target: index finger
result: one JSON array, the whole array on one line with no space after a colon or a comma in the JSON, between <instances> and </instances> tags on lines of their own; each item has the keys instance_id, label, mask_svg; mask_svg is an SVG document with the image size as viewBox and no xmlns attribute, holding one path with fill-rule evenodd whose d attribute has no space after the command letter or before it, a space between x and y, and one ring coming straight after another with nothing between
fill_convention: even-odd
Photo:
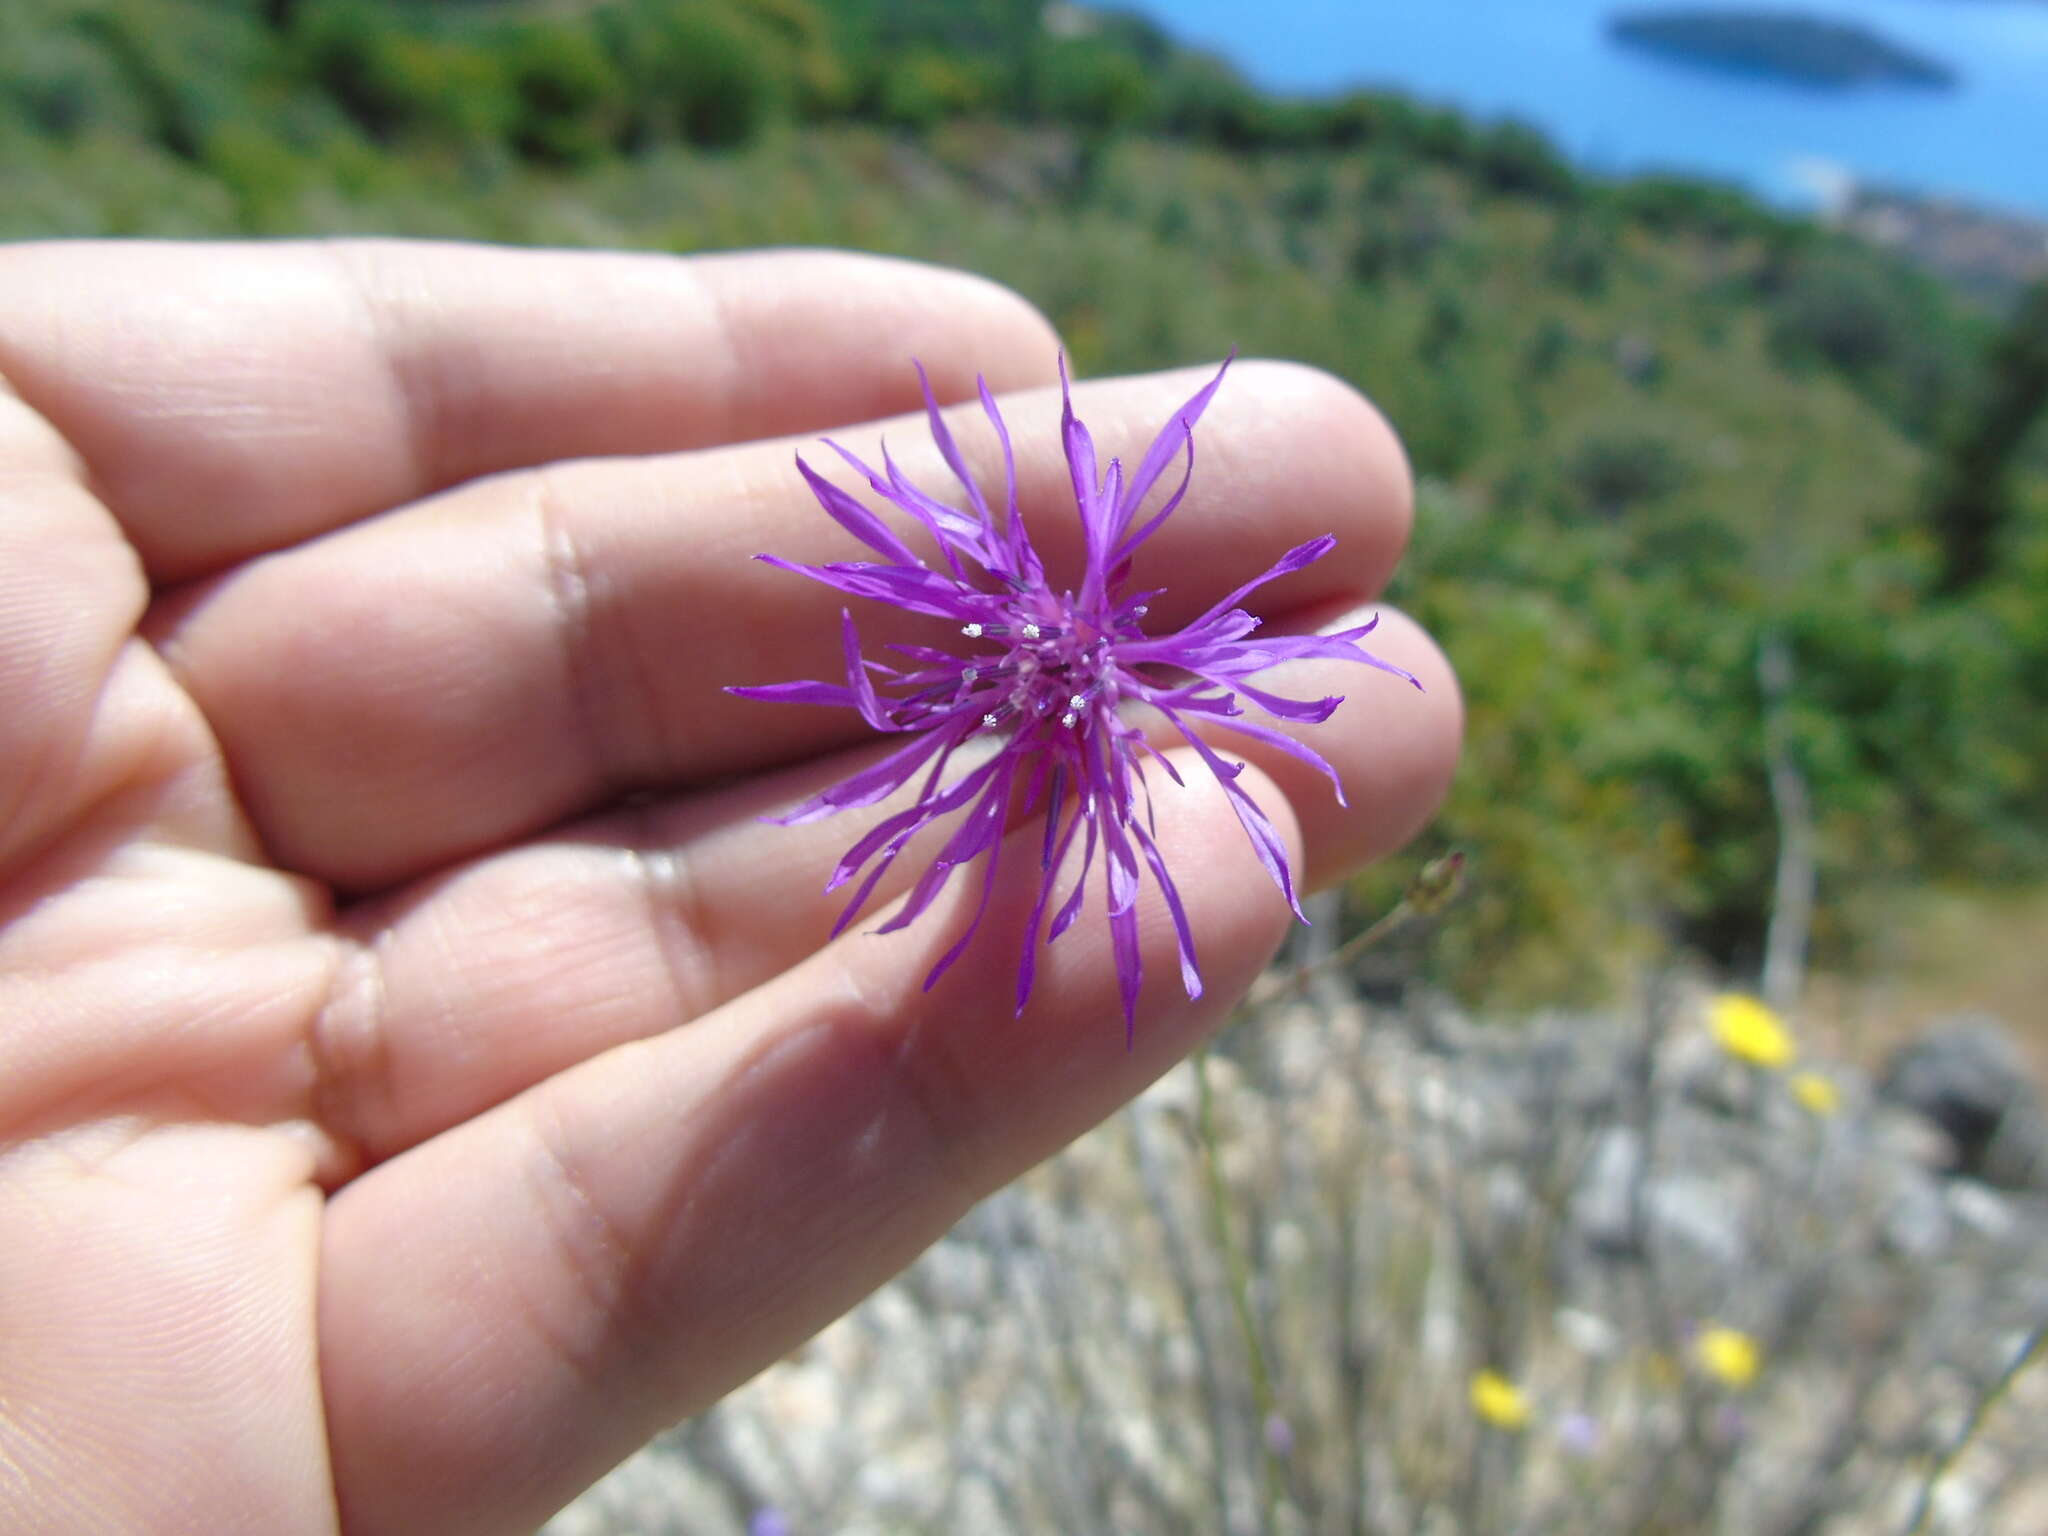
<instances>
[{"instance_id":1,"label":"index finger","mask_svg":"<svg viewBox=\"0 0 2048 1536\"><path fill-rule=\"evenodd\" d=\"M519 250L394 240L281 244L46 243L0 249L0 376L71 444L158 585L200 576L479 475L567 458L651 453L803 432L910 411L920 400L900 358L925 357L941 400L970 398L978 367L998 389L1041 382L1056 348L1048 323L1016 295L980 278L900 260L815 250L700 256Z\"/></svg>"}]
</instances>

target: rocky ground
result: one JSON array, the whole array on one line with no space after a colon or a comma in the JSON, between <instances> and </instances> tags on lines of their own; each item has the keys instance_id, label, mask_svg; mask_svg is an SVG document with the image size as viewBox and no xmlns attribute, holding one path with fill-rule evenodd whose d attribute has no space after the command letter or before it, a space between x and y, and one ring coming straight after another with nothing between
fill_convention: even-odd
<instances>
[{"instance_id":1,"label":"rocky ground","mask_svg":"<svg viewBox=\"0 0 2048 1536\"><path fill-rule=\"evenodd\" d=\"M2025 287L2048 277L2048 222L1944 198L1924 196L1880 187L1844 186L1827 213L1830 222L1900 254L1973 295L2000 307L2010 304Z\"/></svg>"},{"instance_id":2,"label":"rocky ground","mask_svg":"<svg viewBox=\"0 0 2048 1536\"><path fill-rule=\"evenodd\" d=\"M1376 1007L1328 977L1232 1029L1204 1069L1177 1068L1129 1112L986 1204L867 1305L705 1416L673 1431L556 1519L548 1536L841 1533L1334 1532L1905 1532L2035 1533L2048 1528L2048 1361L2037 1358L2048 1307L2048 1123L2000 1025L1984 1018L1941 1023L1873 1079L1827 1059L1763 1066L1732 1053L1707 1030L1709 995L1679 980L1660 981L1637 1014L1481 1023L1428 996Z\"/></svg>"}]
</instances>

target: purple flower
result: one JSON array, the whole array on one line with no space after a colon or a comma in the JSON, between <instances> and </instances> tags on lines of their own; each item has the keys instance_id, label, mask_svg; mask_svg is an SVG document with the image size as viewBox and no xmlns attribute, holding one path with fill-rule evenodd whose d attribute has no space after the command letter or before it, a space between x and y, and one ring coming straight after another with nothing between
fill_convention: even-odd
<instances>
[{"instance_id":1,"label":"purple flower","mask_svg":"<svg viewBox=\"0 0 2048 1536\"><path fill-rule=\"evenodd\" d=\"M841 610L846 682L804 681L728 689L745 698L855 708L874 729L905 739L882 760L775 820L792 826L881 801L916 781L915 801L878 822L843 855L826 889L860 881L832 932L849 925L899 854L927 826L956 817L950 834L883 933L908 927L933 903L957 867L984 859L975 918L925 978L928 989L965 950L991 900L1008 813L1021 792L1023 812L1045 808L1037 887L1016 980L1018 1012L1030 997L1039 940L1055 941L1078 917L1098 854L1128 1036L1141 981L1136 900L1148 869L1175 924L1183 984L1190 999L1202 992L1192 931L1155 839L1147 762L1182 782L1129 711L1142 704L1181 734L1222 787L1262 863L1300 917L1284 845L1262 810L1236 782L1243 765L1223 758L1196 726L1252 737L1319 768L1343 794L1332 765L1292 736L1244 718L1239 696L1286 722L1321 723L1342 699L1290 700L1245 681L1279 663L1307 657L1356 661L1422 685L1358 645L1374 621L1334 635L1252 637L1261 622L1237 605L1261 585L1320 560L1336 543L1329 535L1301 545L1172 634L1146 634L1149 592L1127 592L1133 557L1182 503L1194 466L1193 428L1221 383L1228 363L1168 420L1133 471L1114 458L1101 469L1090 433L1074 416L1062 360L1062 435L1087 556L1078 587L1054 590L1018 507L1015 459L1007 429L984 380L979 396L1004 458L1001 518L976 484L920 370L932 437L963 490L964 507L913 486L884 449L880 471L826 440L871 489L936 543L937 563L920 554L865 504L796 461L825 511L880 558L808 566L765 554L756 557L839 590L945 621L958 648L895 644L893 663L864 657L851 614ZM1177 487L1146 517L1142 505L1184 447L1188 460ZM1047 921L1056 884L1078 840L1082 853L1072 889Z\"/></svg>"},{"instance_id":2,"label":"purple flower","mask_svg":"<svg viewBox=\"0 0 2048 1536\"><path fill-rule=\"evenodd\" d=\"M1591 1457L1598 1451L1602 1436L1600 1423L1591 1413L1575 1408L1561 1416L1556 1425L1556 1434L1562 1448L1570 1455L1581 1458Z\"/></svg>"}]
</instances>

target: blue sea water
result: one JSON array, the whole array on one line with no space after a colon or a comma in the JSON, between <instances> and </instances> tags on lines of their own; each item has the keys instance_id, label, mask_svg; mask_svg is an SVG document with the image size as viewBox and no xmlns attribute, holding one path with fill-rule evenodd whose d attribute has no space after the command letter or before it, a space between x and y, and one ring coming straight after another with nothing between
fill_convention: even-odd
<instances>
[{"instance_id":1,"label":"blue sea water","mask_svg":"<svg viewBox=\"0 0 2048 1536\"><path fill-rule=\"evenodd\" d=\"M1487 118L1516 117L1543 130L1580 164L1608 173L1671 170L1735 181L1779 202L1806 207L1847 176L2048 218L2048 0L1686 0L1687 7L1799 9L1861 24L1953 67L1961 84L1950 92L1895 86L1831 91L1669 60L1609 41L1605 24L1611 13L1655 0L1197 0L1155 0L1137 5L1183 41L1219 52L1262 87L1318 94L1352 86L1390 87Z\"/></svg>"}]
</instances>

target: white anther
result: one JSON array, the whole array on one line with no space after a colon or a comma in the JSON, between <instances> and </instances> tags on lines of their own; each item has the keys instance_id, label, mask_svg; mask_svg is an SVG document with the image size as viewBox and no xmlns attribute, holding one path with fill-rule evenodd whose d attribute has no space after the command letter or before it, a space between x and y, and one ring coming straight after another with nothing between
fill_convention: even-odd
<instances>
[{"instance_id":1,"label":"white anther","mask_svg":"<svg viewBox=\"0 0 2048 1536\"><path fill-rule=\"evenodd\" d=\"M981 638L984 633L984 627L980 622L966 624L962 628L961 633L968 638Z\"/></svg>"},{"instance_id":2,"label":"white anther","mask_svg":"<svg viewBox=\"0 0 2048 1536\"><path fill-rule=\"evenodd\" d=\"M999 723L999 718L997 714L993 713L986 713L981 718L981 724L985 727L993 727Z\"/></svg>"},{"instance_id":3,"label":"white anther","mask_svg":"<svg viewBox=\"0 0 2048 1536\"><path fill-rule=\"evenodd\" d=\"M1086 697L1081 694L1075 694L1069 697L1068 703L1071 710L1078 711L1084 708L1087 702Z\"/></svg>"},{"instance_id":4,"label":"white anther","mask_svg":"<svg viewBox=\"0 0 2048 1536\"><path fill-rule=\"evenodd\" d=\"M1070 711L1062 716L1061 723L1063 727L1071 729L1076 725L1077 720L1077 716L1074 712Z\"/></svg>"},{"instance_id":5,"label":"white anther","mask_svg":"<svg viewBox=\"0 0 2048 1536\"><path fill-rule=\"evenodd\" d=\"M1028 640L1036 640L1040 638L1041 630L1037 624L1027 622L1021 628L1021 636Z\"/></svg>"},{"instance_id":6,"label":"white anther","mask_svg":"<svg viewBox=\"0 0 2048 1536\"><path fill-rule=\"evenodd\" d=\"M1149 610L1148 605L1140 604L1134 607L1131 611L1133 618L1143 618L1148 614Z\"/></svg>"}]
</instances>

